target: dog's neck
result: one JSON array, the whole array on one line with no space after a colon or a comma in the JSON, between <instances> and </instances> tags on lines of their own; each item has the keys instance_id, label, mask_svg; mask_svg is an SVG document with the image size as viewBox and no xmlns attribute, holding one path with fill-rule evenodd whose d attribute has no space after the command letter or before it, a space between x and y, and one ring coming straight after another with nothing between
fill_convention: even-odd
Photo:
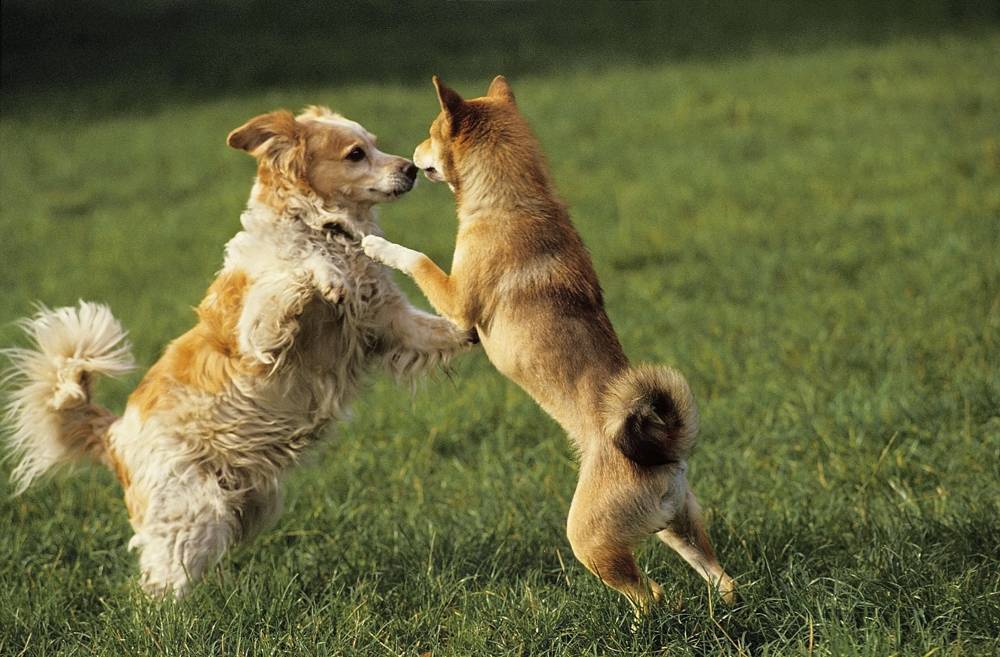
<instances>
[{"instance_id":1,"label":"dog's neck","mask_svg":"<svg viewBox=\"0 0 1000 657\"><path fill-rule=\"evenodd\" d=\"M493 215L497 211L549 215L557 208L564 208L551 184L547 171L533 161L530 166L513 160L500 166L495 164L477 161L483 154L477 154L460 164L458 180L449 184L456 197L457 212L460 220L473 221L483 214Z\"/></svg>"},{"instance_id":2,"label":"dog's neck","mask_svg":"<svg viewBox=\"0 0 1000 657\"><path fill-rule=\"evenodd\" d=\"M276 226L291 226L307 232L314 232L317 237L344 236L360 241L361 237L376 230L376 213L373 205L347 202L329 202L312 193L301 192L284 196L280 205L269 202L274 196L261 193L259 180L252 191L245 211L241 216L241 225L249 233L271 233Z\"/></svg>"}]
</instances>

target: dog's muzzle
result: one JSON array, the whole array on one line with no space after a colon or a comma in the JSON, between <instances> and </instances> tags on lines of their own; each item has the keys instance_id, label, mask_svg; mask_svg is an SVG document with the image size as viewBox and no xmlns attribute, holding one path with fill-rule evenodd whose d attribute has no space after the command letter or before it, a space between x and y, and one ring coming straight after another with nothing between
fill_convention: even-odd
<instances>
[{"instance_id":1,"label":"dog's muzzle","mask_svg":"<svg viewBox=\"0 0 1000 657\"><path fill-rule=\"evenodd\" d=\"M391 178L392 190L389 195L396 197L410 191L415 185L419 169L411 162L407 162Z\"/></svg>"},{"instance_id":2,"label":"dog's muzzle","mask_svg":"<svg viewBox=\"0 0 1000 657\"><path fill-rule=\"evenodd\" d=\"M394 180L392 196L398 196L410 191L415 186L416 178L405 177L407 178L398 178Z\"/></svg>"},{"instance_id":3,"label":"dog's muzzle","mask_svg":"<svg viewBox=\"0 0 1000 657\"><path fill-rule=\"evenodd\" d=\"M428 167L422 170L427 179L433 182L441 182L445 181L443 175L434 167Z\"/></svg>"},{"instance_id":4,"label":"dog's muzzle","mask_svg":"<svg viewBox=\"0 0 1000 657\"><path fill-rule=\"evenodd\" d=\"M393 174L385 180L385 185L375 188L370 188L369 191L395 198L410 191L415 186L418 169L411 164L407 167Z\"/></svg>"}]
</instances>

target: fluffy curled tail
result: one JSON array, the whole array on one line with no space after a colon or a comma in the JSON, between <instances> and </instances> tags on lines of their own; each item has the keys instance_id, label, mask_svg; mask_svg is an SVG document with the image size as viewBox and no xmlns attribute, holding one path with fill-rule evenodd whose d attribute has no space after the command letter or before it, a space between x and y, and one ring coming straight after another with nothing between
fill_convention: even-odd
<instances>
[{"instance_id":1,"label":"fluffy curled tail","mask_svg":"<svg viewBox=\"0 0 1000 657\"><path fill-rule=\"evenodd\" d=\"M95 375L122 375L135 367L125 332L106 306L81 301L78 306L53 309L40 308L34 317L23 320L20 325L33 343L28 347L2 350L12 364L3 379L9 389L6 419L9 429L7 437L8 447L17 464L11 475L18 493L23 492L34 479L56 465L71 462L86 456L100 457L104 452L103 438L116 417L106 409L91 402L91 389Z\"/></svg>"},{"instance_id":2,"label":"fluffy curled tail","mask_svg":"<svg viewBox=\"0 0 1000 657\"><path fill-rule=\"evenodd\" d=\"M698 429L698 411L689 387L683 375L670 367L645 365L626 370L612 381L605 392L603 408L606 434L626 457L641 466L652 467L686 459L696 440Z\"/></svg>"}]
</instances>

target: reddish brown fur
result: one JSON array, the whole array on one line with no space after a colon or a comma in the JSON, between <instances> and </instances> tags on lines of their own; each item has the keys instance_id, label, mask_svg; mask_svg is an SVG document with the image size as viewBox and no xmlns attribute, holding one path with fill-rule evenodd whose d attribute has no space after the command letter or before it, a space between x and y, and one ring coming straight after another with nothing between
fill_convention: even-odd
<instances>
[{"instance_id":1,"label":"reddish brown fur","mask_svg":"<svg viewBox=\"0 0 1000 657\"><path fill-rule=\"evenodd\" d=\"M129 405L137 408L143 417L165 404L170 405L171 391L176 387L181 386L216 395L225 388L237 372L254 372L255 368L242 359L237 348L236 327L248 281L246 274L241 271L223 273L214 281L197 311L199 323L186 333L169 344L162 357L149 371L129 398Z\"/></svg>"},{"instance_id":2,"label":"reddish brown fur","mask_svg":"<svg viewBox=\"0 0 1000 657\"><path fill-rule=\"evenodd\" d=\"M660 587L644 578L631 554L640 538L662 530L661 537L732 600L732 581L719 566L690 493L684 494L683 464L652 462L648 468L628 458L605 432L608 385L632 370L604 309L602 293L589 256L552 184L539 144L516 106L510 86L499 75L484 97L466 101L435 78L441 112L431 125L430 138L418 146L414 158L432 180L446 181L455 193L460 221L450 276L421 253L400 259L435 309L462 327L475 327L494 366L524 389L565 428L581 452L581 475L568 520L568 532L575 555L606 583L622 592L641 610L660 597ZM662 420L654 412L676 409L651 396L650 422ZM696 433L696 411L692 427L675 426L674 417L667 418L676 433ZM398 252L374 243L372 253L393 259ZM673 520L662 505L682 506Z\"/></svg>"},{"instance_id":3,"label":"reddish brown fur","mask_svg":"<svg viewBox=\"0 0 1000 657\"><path fill-rule=\"evenodd\" d=\"M306 164L306 142L305 127L288 111L281 110L255 117L229 134L227 144L234 148L250 152L258 158L258 199L280 212L284 211L290 199L302 191L308 191Z\"/></svg>"}]
</instances>

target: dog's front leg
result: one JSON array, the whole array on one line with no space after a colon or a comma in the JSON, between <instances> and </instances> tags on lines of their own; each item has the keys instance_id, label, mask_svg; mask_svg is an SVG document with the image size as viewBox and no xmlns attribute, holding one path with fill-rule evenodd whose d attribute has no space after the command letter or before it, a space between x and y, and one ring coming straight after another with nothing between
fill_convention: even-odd
<instances>
[{"instance_id":1,"label":"dog's front leg","mask_svg":"<svg viewBox=\"0 0 1000 657\"><path fill-rule=\"evenodd\" d=\"M386 347L384 361L388 370L397 377L404 377L421 373L435 366L446 364L451 357L478 342L478 336L475 329L463 330L444 317L434 315L414 308L400 295L387 308L384 322Z\"/></svg>"},{"instance_id":2,"label":"dog's front leg","mask_svg":"<svg viewBox=\"0 0 1000 657\"><path fill-rule=\"evenodd\" d=\"M423 253L410 249L373 235L369 235L363 238L362 244L365 254L370 258L411 276L435 310L463 329L472 329L476 324L464 311L454 281Z\"/></svg>"},{"instance_id":3,"label":"dog's front leg","mask_svg":"<svg viewBox=\"0 0 1000 657\"><path fill-rule=\"evenodd\" d=\"M312 284L321 297L334 304L340 303L348 292L348 283L341 271L339 271L329 259L319 254L311 254L301 261L301 266L308 272L312 280Z\"/></svg>"},{"instance_id":4,"label":"dog's front leg","mask_svg":"<svg viewBox=\"0 0 1000 657\"><path fill-rule=\"evenodd\" d=\"M299 328L297 319L308 302L315 296L316 290L311 272L299 270L291 274L285 273L262 276L254 281L244 297L242 310L237 326L237 342L242 355L264 365L275 367L283 354L292 343Z\"/></svg>"}]
</instances>

